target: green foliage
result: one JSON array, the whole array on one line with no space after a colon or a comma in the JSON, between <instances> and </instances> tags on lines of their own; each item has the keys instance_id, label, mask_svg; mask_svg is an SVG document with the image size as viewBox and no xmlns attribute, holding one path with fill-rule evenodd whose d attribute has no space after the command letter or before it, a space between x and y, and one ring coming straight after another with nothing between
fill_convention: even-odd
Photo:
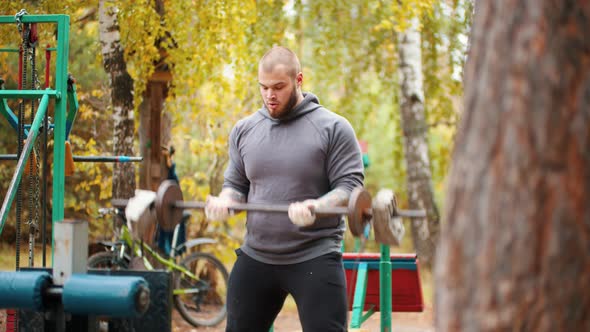
<instances>
[{"instance_id":1,"label":"green foliage","mask_svg":"<svg viewBox=\"0 0 590 332\"><path fill-rule=\"evenodd\" d=\"M0 13L12 15L24 7L29 14L71 14L69 70L76 80L77 93L80 107L70 138L74 155L110 155L112 131L110 125L110 114L106 112L107 100L104 95L108 82L97 56L100 52L98 40L98 22L94 20L78 21L79 17L87 14L87 6L94 6L96 2L87 2L82 4L78 1L41 1L35 6L29 3L23 4L14 1L0 3ZM90 221L90 230L93 237L103 234L102 226L94 222L99 207L106 205L110 197L111 175L110 164L76 163L76 171L74 175L66 178L65 207L65 215L69 218L78 218ZM45 46L55 47L56 43L53 24L38 24L39 44L37 50L37 70L41 82L44 82L45 54ZM18 77L18 53L5 53L0 55L0 76L6 79L6 88L16 89ZM0 153L16 153L16 133L2 117L0 123ZM20 38L16 25L1 24L0 47L17 48L20 44ZM2 162L0 169L0 192L5 193L14 172L15 162ZM51 83L55 82L55 53L51 59ZM15 113L17 109L17 101L10 99L9 104ZM50 141L48 161L52 161L52 142ZM7 227L14 225L12 213ZM24 202L28 200L26 181ZM53 109L50 104L49 113L53 118ZM49 196L51 196L51 180L49 180ZM28 234L28 230L25 226L22 234Z\"/></svg>"},{"instance_id":2,"label":"green foliage","mask_svg":"<svg viewBox=\"0 0 590 332\"><path fill-rule=\"evenodd\" d=\"M462 97L462 69L472 8L469 0L353 1L253 0L201 1L169 0L143 0L139 1L109 1L118 7L118 17L128 70L134 80L135 105L140 105L148 78L164 64L170 68L173 78L164 110L172 116L173 143L177 151L175 158L185 199L202 199L219 191L227 158L227 137L235 121L261 107L256 78L258 60L267 49L278 44L292 48L300 57L304 74L304 90L314 92L327 108L349 119L359 138L368 142L371 165L366 171L366 185L374 193L381 187L392 187L405 202L405 175L398 98L397 33L404 30L411 18L419 17L421 22L424 82L434 186L440 204ZM96 15L78 23L78 18L97 6L97 1L87 2L45 0L27 4L29 13L63 13L72 15L70 70L78 79L78 94L82 105L72 136L75 154L109 154L111 146L107 79L101 64ZM110 164L77 164L78 173L67 182L69 212L92 215L97 206L107 202L110 194ZM195 212L189 231L190 236L213 236L229 247L236 247L244 234L244 215L239 215L224 223L206 223L201 213ZM1 75L15 78L17 72L9 55L0 54ZM0 4L0 13L14 15L24 4L19 1L5 1ZM1 30L0 43L18 46L18 35ZM0 151L11 144L3 124L0 120ZM0 169L0 177L5 184L8 175ZM163 4L163 10L156 10L156 2ZM47 30L44 36L51 40L51 31Z\"/></svg>"},{"instance_id":3,"label":"green foliage","mask_svg":"<svg viewBox=\"0 0 590 332\"><path fill-rule=\"evenodd\" d=\"M467 32L470 26L471 6L471 1L466 0L440 1L434 6L431 13L423 17L424 27L422 31L422 47L424 82L426 101L427 120L430 126L430 154L437 201L441 207L444 181L449 167L452 145L461 112L462 92L462 72L466 49Z\"/></svg>"}]
</instances>

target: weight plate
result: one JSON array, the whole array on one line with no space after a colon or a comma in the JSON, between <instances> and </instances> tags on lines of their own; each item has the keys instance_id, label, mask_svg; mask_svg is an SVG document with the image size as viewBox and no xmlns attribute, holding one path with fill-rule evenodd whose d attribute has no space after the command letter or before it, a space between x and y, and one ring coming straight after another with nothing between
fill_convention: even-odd
<instances>
[{"instance_id":1,"label":"weight plate","mask_svg":"<svg viewBox=\"0 0 590 332\"><path fill-rule=\"evenodd\" d=\"M377 194L373 200L372 209L372 221L374 232L375 241L384 244L391 246L399 246L405 232L404 226L401 218L394 216L394 211L396 207L396 199L392 190L388 189L381 189Z\"/></svg>"},{"instance_id":2,"label":"weight plate","mask_svg":"<svg viewBox=\"0 0 590 332\"><path fill-rule=\"evenodd\" d=\"M178 201L182 201L183 197L182 192L177 182L173 180L165 180L160 185L156 193L156 198L155 203L156 209L156 213L160 227L166 231L173 231L175 227L180 221L182 217L182 209L174 207L174 204Z\"/></svg>"},{"instance_id":3,"label":"weight plate","mask_svg":"<svg viewBox=\"0 0 590 332\"><path fill-rule=\"evenodd\" d=\"M370 221L371 217L370 212L371 204L371 197L370 193L363 188L358 187L354 189L351 194L349 201L348 208L349 212L348 217L348 223L352 234L357 237L363 235L365 227Z\"/></svg>"}]
</instances>

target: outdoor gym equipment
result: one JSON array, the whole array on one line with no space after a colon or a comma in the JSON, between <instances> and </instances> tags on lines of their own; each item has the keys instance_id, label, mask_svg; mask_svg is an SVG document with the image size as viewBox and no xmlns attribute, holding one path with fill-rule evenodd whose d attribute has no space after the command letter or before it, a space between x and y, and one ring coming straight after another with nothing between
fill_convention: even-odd
<instances>
[{"instance_id":1,"label":"outdoor gym equipment","mask_svg":"<svg viewBox=\"0 0 590 332\"><path fill-rule=\"evenodd\" d=\"M391 311L421 312L423 308L422 290L419 277L418 260L416 254L398 255L390 255L390 245L399 245L404 233L401 217L425 217L425 212L420 210L399 210L393 190L381 189L373 200L368 192L362 188L357 188L352 192L348 207L325 208L314 211L317 216L347 216L352 234L358 237L368 237L368 226L372 223L376 242L381 242L381 254L344 253L343 257L346 274L350 310L352 310L351 328L359 328L374 312L381 311L381 331L391 331ZM175 181L163 181L155 194L154 208L161 227L176 227L183 209L204 209L207 202L195 201L183 201L182 191ZM288 213L288 205L258 204L232 204L229 209L235 211L252 211L272 213ZM115 199L111 201L114 206L122 208L127 206L129 200Z\"/></svg>"},{"instance_id":2,"label":"outdoor gym equipment","mask_svg":"<svg viewBox=\"0 0 590 332\"><path fill-rule=\"evenodd\" d=\"M47 271L24 271L20 272L0 272L0 308L17 308L41 311L48 310L59 303L63 303L63 311L77 315L106 315L116 317L138 316L144 313L149 306L149 290L146 282L142 278L132 277L108 277L82 274L70 276L63 286L54 285L52 277ZM105 286L109 291L105 292Z\"/></svg>"},{"instance_id":3,"label":"outdoor gym equipment","mask_svg":"<svg viewBox=\"0 0 590 332\"><path fill-rule=\"evenodd\" d=\"M11 204L16 200L16 272L0 272L0 308L18 309L18 321L14 309L9 312L7 331L43 331L45 326L52 331L97 331L95 316L131 317L140 315L153 306L149 304L160 299L169 300L164 294L172 292L164 286L155 289L141 276L87 275L86 270L88 242L88 227L86 222L64 220L64 190L66 170L68 139L78 108L74 82L67 72L67 64L69 49L69 15L29 15L23 10L14 16L0 16L0 24L15 24L22 39L20 48L0 48L0 52L11 52L19 54L18 90L6 90L0 77L0 113L17 133L18 152L15 156L9 155L9 159L18 160L0 211L0 234L8 217ZM49 178L47 145L49 133L53 135L53 198L52 202L53 242L53 269L34 269L33 251L36 232L40 229L43 251L45 246L47 199L47 184ZM23 270L19 264L22 199L21 178L28 173L31 177L29 196L31 209L29 218L29 268ZM49 24L55 32L57 47L46 47L45 90L40 90L35 62L38 43L37 24ZM43 180L36 173L40 168L38 139L41 134L43 143ZM56 52L54 77L54 88L50 87L50 52ZM7 99L19 99L17 116L10 108ZM52 124L48 115L50 102L54 102ZM41 216L37 215L39 197L43 199ZM170 332L171 324L168 318L168 326L158 330ZM25 125L25 112L30 114L30 122ZM41 266L45 267L45 250ZM44 224L39 228L39 218Z\"/></svg>"},{"instance_id":4,"label":"outdoor gym equipment","mask_svg":"<svg viewBox=\"0 0 590 332\"><path fill-rule=\"evenodd\" d=\"M389 248L382 244L380 253L343 253L343 260L347 282L347 293L355 295L349 299L349 308L352 312L350 324L350 328L360 328L367 319L376 312L380 311L380 323L382 332L388 332L392 330L391 312L423 312L424 306L419 271L418 260L416 254L389 254Z\"/></svg>"},{"instance_id":5,"label":"outdoor gym equipment","mask_svg":"<svg viewBox=\"0 0 590 332\"><path fill-rule=\"evenodd\" d=\"M399 244L395 231L396 227L390 226L396 218L405 217L411 218L420 217L425 217L425 212L420 210L398 210L392 191L390 201L378 206L372 205L371 195L364 188L355 188L352 193L347 207L336 207L318 208L314 212L317 217L328 216L347 216L349 228L354 236L361 236L372 219L374 224L379 226L375 228L379 233L389 233L380 235L378 239L384 243L395 245ZM183 201L182 191L176 182L171 180L166 180L161 183L156 193L155 206L158 222L163 229L168 231L172 231L181 218L183 209L204 209L207 202L197 201ZM287 213L289 206L285 205L267 204L235 203L228 208L232 211L250 211L274 213ZM121 199L112 199L112 205L118 207L126 207L128 200Z\"/></svg>"},{"instance_id":6,"label":"outdoor gym equipment","mask_svg":"<svg viewBox=\"0 0 590 332\"><path fill-rule=\"evenodd\" d=\"M52 222L59 222L64 219L64 195L65 175L73 173L73 162L133 162L142 161L141 157L113 156L80 156L72 157L70 145L68 140L78 111L78 104L74 78L68 74L69 32L69 15L29 15L22 10L14 16L0 16L0 24L15 24L22 39L20 48L0 48L0 52L19 53L19 63L18 90L4 90L4 80L0 77L0 113L17 134L18 154L0 155L0 160L18 160L16 168L0 210L0 234L3 229L12 203L16 198L16 211L17 253L16 268L19 268L20 239L22 198L21 191L21 177L28 173L31 181L29 199L41 198L41 207L37 201L32 202L28 222L32 235L39 229L41 233L43 251L46 243L45 237L47 202L47 185L49 176L47 156L48 135L53 134L53 179ZM45 90L41 90L36 65L36 50L40 45L37 30L37 24L50 24L55 25L57 47L45 47L46 60L45 67ZM54 89L50 85L51 52L55 52ZM17 115L10 109L7 99L20 100ZM34 236L29 239L29 265L33 265ZM50 101L55 103L53 118L48 116ZM38 158L41 153L38 140L40 135L42 139L43 158ZM30 113L30 123L25 123L25 112ZM35 173L42 168L43 174L41 178ZM45 251L42 258L45 267ZM39 227L39 218L43 224ZM39 209L41 215L37 216Z\"/></svg>"},{"instance_id":7,"label":"outdoor gym equipment","mask_svg":"<svg viewBox=\"0 0 590 332\"><path fill-rule=\"evenodd\" d=\"M141 162L143 159L143 157L116 156L89 156L73 155L73 162L112 162L116 163L131 162ZM15 154L0 154L0 160L18 160L18 156Z\"/></svg>"},{"instance_id":8,"label":"outdoor gym equipment","mask_svg":"<svg viewBox=\"0 0 590 332\"><path fill-rule=\"evenodd\" d=\"M400 244L404 231L400 218L389 210L397 210L397 200L392 190L382 189L376 195L373 205L375 213L373 225L375 240L380 243L380 253L362 253L362 247L368 236L366 233L362 241L361 248L354 252L343 253L343 262L346 274L349 308L352 312L350 325L350 329L359 329L366 320L373 314L378 311L380 312L380 332L388 332L392 330L391 312L421 312L424 308L419 273L418 260L416 254L390 254L390 247L387 243Z\"/></svg>"},{"instance_id":9,"label":"outdoor gym equipment","mask_svg":"<svg viewBox=\"0 0 590 332\"><path fill-rule=\"evenodd\" d=\"M161 269L170 272L173 283L172 298L175 307L183 318L193 326L215 326L225 319L226 315L225 296L227 292L228 272L220 260L212 254L191 250L188 254L180 256L176 253L202 245L216 243L216 240L208 238L193 238L183 243L178 243L178 234L180 223L174 230L170 251L163 255L151 246L153 239L153 232L147 231L150 241L136 241L127 226L127 221L123 212L116 208L104 208L101 213L105 216L113 217L113 229L116 235L115 241L101 243L107 250L96 253L88 258L88 268L115 270L127 270L133 265L144 264L146 271L154 271L153 263L159 263ZM187 222L191 214L184 214L182 222ZM155 219L150 222L155 225ZM138 234L143 238L145 234Z\"/></svg>"},{"instance_id":10,"label":"outdoor gym equipment","mask_svg":"<svg viewBox=\"0 0 590 332\"><path fill-rule=\"evenodd\" d=\"M42 320L28 319L19 320L18 331L42 331L49 330L62 332L71 331L96 331L98 327L97 316L122 317L137 317L145 313L150 306L150 289L145 279L138 276L128 276L124 277L86 274L86 264L88 253L88 224L84 221L63 221L54 225L56 234L55 241L54 264L52 271L44 269L30 269L13 272L0 271L0 309L19 309L19 316L27 316L31 311L41 313ZM14 326L9 326L7 331L15 331L17 322ZM27 326L32 322L36 322L37 326Z\"/></svg>"}]
</instances>

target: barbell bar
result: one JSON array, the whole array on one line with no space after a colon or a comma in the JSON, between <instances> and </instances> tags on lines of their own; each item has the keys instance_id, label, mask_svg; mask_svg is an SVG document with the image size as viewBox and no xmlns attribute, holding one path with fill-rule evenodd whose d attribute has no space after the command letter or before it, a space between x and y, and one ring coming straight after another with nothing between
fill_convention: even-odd
<instances>
[{"instance_id":1,"label":"barbell bar","mask_svg":"<svg viewBox=\"0 0 590 332\"><path fill-rule=\"evenodd\" d=\"M155 208L158 222L163 229L167 231L171 231L181 219L183 209L198 209L202 210L206 208L207 203L202 201L184 201L182 192L177 182L170 180L166 180L161 183L156 193ZM363 188L359 187L354 189L352 193L347 207L326 207L318 208L313 211L317 217L342 216L347 216L348 220L349 228L354 236L361 236L364 232L366 225L370 222L373 215L371 195ZM248 211L274 213L288 213L289 205L244 203L234 203L229 206L228 209L235 212ZM391 217L414 218L426 217L425 211L421 210L400 210L393 206L391 210ZM112 204L116 207L125 207L127 204L127 200L119 199L113 199Z\"/></svg>"}]
</instances>

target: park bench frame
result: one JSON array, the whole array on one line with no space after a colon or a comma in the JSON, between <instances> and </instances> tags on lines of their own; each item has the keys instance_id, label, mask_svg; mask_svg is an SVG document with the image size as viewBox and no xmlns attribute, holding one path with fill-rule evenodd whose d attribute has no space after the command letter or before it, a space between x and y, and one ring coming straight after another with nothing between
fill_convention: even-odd
<instances>
[{"instance_id":1,"label":"park bench frame","mask_svg":"<svg viewBox=\"0 0 590 332\"><path fill-rule=\"evenodd\" d=\"M381 311L381 331L391 331L391 312L423 312L424 304L419 271L418 259L416 254L389 254L389 247L382 246L381 253L343 253L343 261L347 282L347 294L353 294L354 289L354 297L348 299L349 308L352 312L350 328L359 328L374 312Z\"/></svg>"}]
</instances>

